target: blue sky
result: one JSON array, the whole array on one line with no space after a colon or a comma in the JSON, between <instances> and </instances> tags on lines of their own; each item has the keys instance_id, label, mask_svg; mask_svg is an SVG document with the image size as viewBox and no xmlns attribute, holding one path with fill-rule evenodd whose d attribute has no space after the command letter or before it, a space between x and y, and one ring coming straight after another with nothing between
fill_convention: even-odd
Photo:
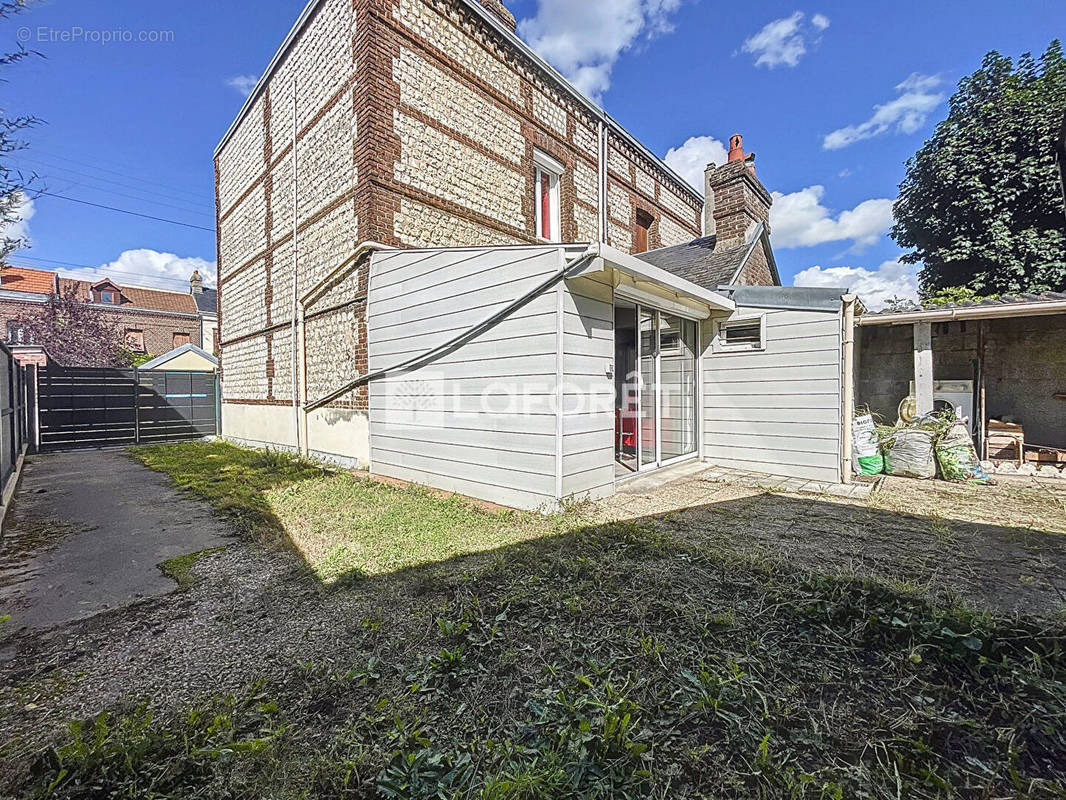
<instances>
[{"instance_id":1,"label":"blue sky","mask_svg":"<svg viewBox=\"0 0 1066 800\"><path fill-rule=\"evenodd\" d=\"M697 181L703 162L720 158L730 133L744 133L746 149L757 152L758 175L777 198L772 218L774 244L784 283L852 284L874 299L913 291L913 269L896 264L900 249L885 235L903 165L946 112L946 100L960 77L974 70L990 48L1011 56L1043 50L1053 36L1066 31L1066 8L1060 0L856 3L850 0L726 3L707 0L508 0L524 38L598 100L648 146ZM241 3L46 0L0 28L4 50L21 38L46 56L7 70L1 102L9 113L38 115L44 123L29 134L30 147L17 162L41 175L47 192L213 228L213 150L243 101L240 77L253 78L264 68L303 6L302 0L263 0ZM213 276L215 237L211 232L116 213L40 195L21 226L33 244L13 260L76 275L104 269L121 281L181 288L193 266ZM120 31L161 41L98 41Z\"/></svg>"}]
</instances>

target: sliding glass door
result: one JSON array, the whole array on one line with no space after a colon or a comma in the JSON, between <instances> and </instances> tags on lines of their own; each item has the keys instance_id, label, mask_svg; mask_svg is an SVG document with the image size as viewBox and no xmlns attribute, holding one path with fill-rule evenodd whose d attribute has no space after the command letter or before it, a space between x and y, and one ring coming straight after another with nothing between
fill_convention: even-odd
<instances>
[{"instance_id":1,"label":"sliding glass door","mask_svg":"<svg viewBox=\"0 0 1066 800\"><path fill-rule=\"evenodd\" d=\"M696 453L698 445L697 323L685 318L619 299L616 304L616 383L619 387L616 414L616 456L621 474L628 470L653 468Z\"/></svg>"},{"instance_id":2,"label":"sliding glass door","mask_svg":"<svg viewBox=\"0 0 1066 800\"><path fill-rule=\"evenodd\" d=\"M667 461L696 452L696 323L686 319L660 312L659 348L660 374L660 461Z\"/></svg>"},{"instance_id":3,"label":"sliding glass door","mask_svg":"<svg viewBox=\"0 0 1066 800\"><path fill-rule=\"evenodd\" d=\"M657 374L658 359L657 314L642 307L639 310L640 329L639 356L640 369L638 393L640 432L640 467L658 461L658 429L657 418L658 400L656 388L658 383Z\"/></svg>"}]
</instances>

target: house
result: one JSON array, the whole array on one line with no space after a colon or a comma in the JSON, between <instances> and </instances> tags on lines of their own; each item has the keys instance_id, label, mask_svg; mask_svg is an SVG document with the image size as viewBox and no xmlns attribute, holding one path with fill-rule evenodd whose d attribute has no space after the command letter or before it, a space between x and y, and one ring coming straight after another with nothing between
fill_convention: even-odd
<instances>
[{"instance_id":1,"label":"house","mask_svg":"<svg viewBox=\"0 0 1066 800\"><path fill-rule=\"evenodd\" d=\"M206 335L210 347L218 324L214 290L204 288L198 272L190 279L190 293L122 285L108 279L92 282L62 277L55 272L5 265L0 270L0 320L3 324L5 340L20 363L47 363L47 354L33 342L25 341L25 333L13 320L26 312L28 308L45 304L52 298L66 292L73 292L76 297L109 315L124 335L127 348L136 353L166 352L187 343L199 346Z\"/></svg>"},{"instance_id":2,"label":"house","mask_svg":"<svg viewBox=\"0 0 1066 800\"><path fill-rule=\"evenodd\" d=\"M1045 292L950 304L941 307L864 315L859 321L857 399L891 423L897 420L900 403L910 396L918 414L942 404L950 405L959 415L968 418L981 455L994 456L988 449L989 420L1000 420L1022 426L1026 444L1066 451L1066 307L1066 293Z\"/></svg>"},{"instance_id":3,"label":"house","mask_svg":"<svg viewBox=\"0 0 1066 800\"><path fill-rule=\"evenodd\" d=\"M158 356L140 365L139 370L212 372L217 370L217 358L191 343L186 343L168 352Z\"/></svg>"},{"instance_id":4,"label":"house","mask_svg":"<svg viewBox=\"0 0 1066 800\"><path fill-rule=\"evenodd\" d=\"M204 350L211 352L217 352L218 319L217 314L218 297L216 289L204 287L203 279L198 270L194 270L190 280L190 293L195 303L199 320L200 342Z\"/></svg>"},{"instance_id":5,"label":"house","mask_svg":"<svg viewBox=\"0 0 1066 800\"><path fill-rule=\"evenodd\" d=\"M123 333L127 349L135 353L155 354L165 352L188 343L200 345L200 319L196 304L191 293L178 292L119 284L107 278L94 282L58 277L59 293L74 292L75 296L112 318L115 324Z\"/></svg>"},{"instance_id":6,"label":"house","mask_svg":"<svg viewBox=\"0 0 1066 800\"><path fill-rule=\"evenodd\" d=\"M46 304L56 292L58 278L55 272L10 265L0 265L0 320L3 324L4 340L8 345L31 344L22 341L21 332L18 326L12 326L11 321L25 312L27 308ZM38 364L47 363L47 357L42 348L28 350L24 349L12 350L13 357L20 365L30 363Z\"/></svg>"},{"instance_id":7,"label":"house","mask_svg":"<svg viewBox=\"0 0 1066 800\"><path fill-rule=\"evenodd\" d=\"M253 445L288 448L512 505L543 508L576 496L605 496L630 472L703 456L814 479L840 481L845 471L848 325L857 303L845 290L782 290L770 246L769 195L735 134L727 163L707 170L706 198L540 59L515 34L514 19L499 0L311 0L215 151L223 434ZM516 392L532 410L517 415L495 406ZM572 394L596 404L572 414L565 402ZM629 384L636 394L621 402L615 392Z\"/></svg>"}]
</instances>

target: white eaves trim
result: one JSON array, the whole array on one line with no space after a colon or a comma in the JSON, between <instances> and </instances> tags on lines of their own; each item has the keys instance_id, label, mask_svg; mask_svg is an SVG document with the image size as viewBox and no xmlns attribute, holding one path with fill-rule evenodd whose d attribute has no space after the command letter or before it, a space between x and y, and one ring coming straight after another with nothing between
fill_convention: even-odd
<instances>
[{"instance_id":1,"label":"white eaves trim","mask_svg":"<svg viewBox=\"0 0 1066 800\"><path fill-rule=\"evenodd\" d=\"M602 271L607 264L614 269L637 280L645 281L680 297L694 299L714 310L731 312L736 309L735 303L722 295L705 288L608 245L596 244L589 247L587 252L595 253L598 257L590 266L579 274Z\"/></svg>"},{"instance_id":2,"label":"white eaves trim","mask_svg":"<svg viewBox=\"0 0 1066 800\"><path fill-rule=\"evenodd\" d=\"M493 29L516 47L559 84L561 88L594 116L603 122L653 163L676 181L678 185L693 198L704 202L703 195L623 127L620 123L573 85L560 73L533 50L519 37L505 26L477 0L461 0L479 16ZM309 0L236 116L212 154L216 157L235 132L237 127L247 114L293 43L314 14L322 0Z\"/></svg>"},{"instance_id":3,"label":"white eaves trim","mask_svg":"<svg viewBox=\"0 0 1066 800\"><path fill-rule=\"evenodd\" d=\"M217 366L217 358L191 343L188 343L156 357L141 365L137 369L147 370L155 369L179 356L190 352L202 357Z\"/></svg>"}]
</instances>

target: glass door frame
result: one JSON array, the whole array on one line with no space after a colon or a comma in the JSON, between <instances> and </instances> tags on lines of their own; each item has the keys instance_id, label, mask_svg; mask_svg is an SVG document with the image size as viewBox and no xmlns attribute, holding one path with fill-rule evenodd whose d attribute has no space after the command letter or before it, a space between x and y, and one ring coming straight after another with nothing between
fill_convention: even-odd
<instances>
[{"instance_id":1,"label":"glass door frame","mask_svg":"<svg viewBox=\"0 0 1066 800\"><path fill-rule=\"evenodd\" d=\"M636 370L638 377L636 388L638 412L636 416L637 455L637 472L647 472L687 460L700 457L702 447L702 381L701 322L699 318L674 311L667 311L636 301L629 301L634 303L636 314ZM661 335L661 317L664 313L690 321L695 324L694 379L694 417L695 447L692 452L673 457L664 461L662 457L662 434ZM643 453L644 406L643 399L644 391L641 368L643 344L640 327L641 314L644 310L653 313L656 346L655 363L655 422L656 426L655 447L655 462L644 464Z\"/></svg>"}]
</instances>

